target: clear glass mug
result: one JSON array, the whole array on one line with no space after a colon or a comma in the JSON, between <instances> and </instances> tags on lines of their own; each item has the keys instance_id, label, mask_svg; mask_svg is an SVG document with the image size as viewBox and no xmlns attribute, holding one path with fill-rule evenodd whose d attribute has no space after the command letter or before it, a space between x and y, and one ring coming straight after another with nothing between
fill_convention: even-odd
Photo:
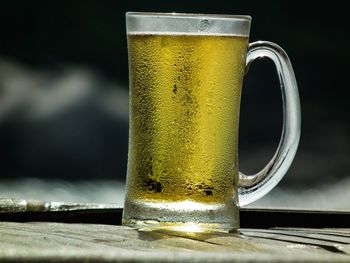
<instances>
[{"instance_id":1,"label":"clear glass mug","mask_svg":"<svg viewBox=\"0 0 350 263\"><path fill-rule=\"evenodd\" d=\"M250 16L165 13L151 13L127 12L126 18L128 45L130 92L130 117L128 165L125 202L122 223L136 228L161 229L202 232L207 231L233 231L239 228L239 207L252 202L268 193L281 179L288 169L296 153L300 135L300 105L296 81L291 64L286 53L276 44L263 41L248 43L251 20ZM271 161L257 175L244 175L238 171L238 135L241 89L244 75L251 62L262 57L270 58L275 64L280 83L282 94L284 119L281 139L277 150Z\"/></svg>"}]
</instances>

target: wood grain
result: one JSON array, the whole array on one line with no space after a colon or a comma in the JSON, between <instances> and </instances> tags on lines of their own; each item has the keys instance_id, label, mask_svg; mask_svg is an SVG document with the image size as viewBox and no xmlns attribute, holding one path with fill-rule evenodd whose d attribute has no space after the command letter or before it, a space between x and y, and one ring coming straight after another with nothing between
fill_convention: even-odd
<instances>
[{"instance_id":1,"label":"wood grain","mask_svg":"<svg viewBox=\"0 0 350 263\"><path fill-rule=\"evenodd\" d=\"M28 223L0 222L0 262L137 262L231 262L235 261L246 262L252 261L269 262L291 261L308 262L350 262L350 229L344 229L300 229L283 228L273 229L242 229L237 233L228 234L224 233L202 234L156 231L140 231L123 226L92 224L77 224L34 222Z\"/></svg>"},{"instance_id":2,"label":"wood grain","mask_svg":"<svg viewBox=\"0 0 350 263\"><path fill-rule=\"evenodd\" d=\"M152 231L140 231L120 225L122 212L122 208L112 204L90 204L49 202L30 200L0 199L0 262L183 262L296 262L350 262L350 213L343 211L314 211L263 209L242 209L240 215L242 228L236 233L221 233L201 234L178 232Z\"/></svg>"}]
</instances>

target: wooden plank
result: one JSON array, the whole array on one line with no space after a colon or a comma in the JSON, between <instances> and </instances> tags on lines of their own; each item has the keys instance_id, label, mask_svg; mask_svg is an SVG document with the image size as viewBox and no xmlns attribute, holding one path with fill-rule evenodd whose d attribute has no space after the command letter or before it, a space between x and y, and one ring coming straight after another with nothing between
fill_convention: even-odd
<instances>
[{"instance_id":1,"label":"wooden plank","mask_svg":"<svg viewBox=\"0 0 350 263\"><path fill-rule=\"evenodd\" d=\"M73 203L57 202L53 202L38 200L25 200L9 198L0 198L0 214L8 213L25 212L52 212L73 211L88 210L111 209L117 209L122 207L114 204L87 203Z\"/></svg>"},{"instance_id":2,"label":"wooden plank","mask_svg":"<svg viewBox=\"0 0 350 263\"><path fill-rule=\"evenodd\" d=\"M293 261L306 262L350 262L349 251L350 247L341 240L337 241L333 237L327 241L327 247L315 237L309 237L313 230L308 230L299 238L295 236L291 239L285 238L290 230L286 229L261 230L251 229L241 229L239 233L233 234L218 233L214 234L202 234L154 231L138 231L134 229L122 226L91 224L74 224L35 222L28 223L0 222L0 262L131 262L182 262L186 261L195 262L231 262L235 261L246 262L252 261L267 262ZM338 230L339 234L343 232L342 228ZM336 249L327 249L332 246ZM328 235L324 232L323 237Z\"/></svg>"},{"instance_id":3,"label":"wooden plank","mask_svg":"<svg viewBox=\"0 0 350 263\"><path fill-rule=\"evenodd\" d=\"M121 225L122 209L119 205L112 204L76 203L53 202L49 202L34 200L0 199L0 221L21 222L29 222L33 221L46 222L84 223L112 224L117 225Z\"/></svg>"},{"instance_id":4,"label":"wooden plank","mask_svg":"<svg viewBox=\"0 0 350 263\"><path fill-rule=\"evenodd\" d=\"M150 231L138 231L131 228L120 226L122 208L112 204L72 204L26 200L0 199L0 262L88 262L92 261L107 262L131 261L136 262L181 262L185 261L203 262L262 261L268 262L293 261L305 262L309 261L320 262L350 262L350 213L342 211L312 211L273 209L241 209L241 224L243 228L236 233L223 233L201 234L178 232ZM317 228L324 219L323 226L329 228Z\"/></svg>"}]
</instances>

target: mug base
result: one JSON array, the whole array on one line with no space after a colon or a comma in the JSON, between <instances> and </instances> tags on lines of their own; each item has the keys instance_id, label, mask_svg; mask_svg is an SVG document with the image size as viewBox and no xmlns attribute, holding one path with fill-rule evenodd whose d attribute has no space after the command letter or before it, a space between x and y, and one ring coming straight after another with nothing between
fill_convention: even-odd
<instances>
[{"instance_id":1,"label":"mug base","mask_svg":"<svg viewBox=\"0 0 350 263\"><path fill-rule=\"evenodd\" d=\"M232 201L228 204L206 204L192 201L170 202L148 201L143 200L141 201L134 200L132 201L126 200L123 215L122 224L131 227L146 231L157 230L200 233L207 232L235 232L239 227L239 209Z\"/></svg>"}]
</instances>

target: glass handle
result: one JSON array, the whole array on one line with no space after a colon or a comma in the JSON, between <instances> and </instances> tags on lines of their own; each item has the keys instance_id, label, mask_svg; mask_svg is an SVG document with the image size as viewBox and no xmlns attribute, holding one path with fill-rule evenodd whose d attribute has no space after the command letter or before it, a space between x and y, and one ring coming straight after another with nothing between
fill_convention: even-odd
<instances>
[{"instance_id":1,"label":"glass handle","mask_svg":"<svg viewBox=\"0 0 350 263\"><path fill-rule=\"evenodd\" d=\"M238 191L240 207L246 205L262 197L275 187L285 174L289 168L297 151L300 135L300 124L301 120L300 113L300 104L297 85L292 66L286 52L280 47L273 43L265 41L259 41L250 44L247 52L246 67L248 69L251 63L258 58L270 58L275 64L279 79L281 89L283 105L283 127L280 141L277 149L272 159L261 171L254 175L246 175L239 173Z\"/></svg>"}]
</instances>

